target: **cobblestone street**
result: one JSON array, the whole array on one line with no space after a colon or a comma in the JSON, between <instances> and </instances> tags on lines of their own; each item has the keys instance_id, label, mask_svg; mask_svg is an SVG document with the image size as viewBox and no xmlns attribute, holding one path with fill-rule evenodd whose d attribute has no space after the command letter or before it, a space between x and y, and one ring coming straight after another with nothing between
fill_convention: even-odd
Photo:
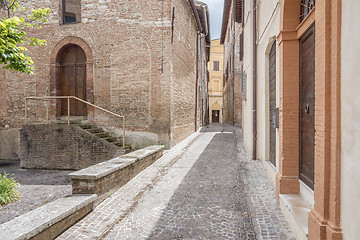
<instances>
[{"instance_id":1,"label":"cobblestone street","mask_svg":"<svg viewBox=\"0 0 360 240\"><path fill-rule=\"evenodd\" d=\"M103 202L90 214L59 237L58 239L296 239L283 216L276 200L274 187L261 162L251 160L246 154L240 142L242 138L240 128L226 127L220 125L214 125L192 135L169 151L165 152L164 156L133 179Z\"/></svg>"}]
</instances>

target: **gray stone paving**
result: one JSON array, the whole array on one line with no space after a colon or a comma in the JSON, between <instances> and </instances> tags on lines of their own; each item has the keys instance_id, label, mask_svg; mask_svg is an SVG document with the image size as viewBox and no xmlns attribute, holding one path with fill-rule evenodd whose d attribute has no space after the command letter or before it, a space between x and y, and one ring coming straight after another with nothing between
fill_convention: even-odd
<instances>
[{"instance_id":1,"label":"gray stone paving","mask_svg":"<svg viewBox=\"0 0 360 240\"><path fill-rule=\"evenodd\" d=\"M237 153L234 139L236 135L229 133L218 133L212 140L196 162L179 187L164 212L161 218L150 236L151 239L190 239L194 238L201 239L255 239L255 231L252 223L250 213L246 201L246 197L242 181L243 177L242 167L242 163L237 160Z\"/></svg>"},{"instance_id":2,"label":"gray stone paving","mask_svg":"<svg viewBox=\"0 0 360 240\"><path fill-rule=\"evenodd\" d=\"M182 143L165 153L163 157L153 164L99 205L94 211L73 227L64 233L59 239L296 239L283 216L276 200L274 187L261 162L251 160L245 152L242 146L240 129L227 126L217 125L202 129L201 133L196 133Z\"/></svg>"},{"instance_id":3,"label":"gray stone paving","mask_svg":"<svg viewBox=\"0 0 360 240\"><path fill-rule=\"evenodd\" d=\"M245 189L249 208L253 226L256 233L256 239L263 240L274 239L288 239L295 240L295 237L288 223L285 219L282 213L277 200L276 201L275 186L267 174L262 162L258 160L256 162L250 158L245 151L242 145L242 138L240 129L235 128L238 150L238 159L242 162L243 182Z\"/></svg>"}]
</instances>

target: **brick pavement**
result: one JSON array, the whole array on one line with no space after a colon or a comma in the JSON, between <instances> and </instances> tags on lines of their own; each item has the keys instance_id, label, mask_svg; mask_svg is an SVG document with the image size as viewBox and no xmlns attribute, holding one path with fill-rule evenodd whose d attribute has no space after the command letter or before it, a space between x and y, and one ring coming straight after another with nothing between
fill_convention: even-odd
<instances>
[{"instance_id":1,"label":"brick pavement","mask_svg":"<svg viewBox=\"0 0 360 240\"><path fill-rule=\"evenodd\" d=\"M202 133L196 133L167 152L156 162L141 173L103 202L90 214L77 224L61 235L58 239L295 239L288 224L282 215L275 196L275 190L260 161L252 161L246 154L241 145L241 133L238 128L226 127L217 125L202 129Z\"/></svg>"}]
</instances>

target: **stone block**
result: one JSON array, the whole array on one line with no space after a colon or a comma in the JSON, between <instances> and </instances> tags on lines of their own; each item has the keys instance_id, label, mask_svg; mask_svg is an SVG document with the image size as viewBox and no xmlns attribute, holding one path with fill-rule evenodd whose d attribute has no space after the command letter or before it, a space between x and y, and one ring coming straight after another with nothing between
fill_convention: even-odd
<instances>
[{"instance_id":1,"label":"stone block","mask_svg":"<svg viewBox=\"0 0 360 240\"><path fill-rule=\"evenodd\" d=\"M100 163L70 174L69 175L72 180L73 194L94 194L103 195L114 189L121 187L140 172L161 157L163 153L164 146L154 145L127 154L104 162Z\"/></svg>"},{"instance_id":2,"label":"stone block","mask_svg":"<svg viewBox=\"0 0 360 240\"><path fill-rule=\"evenodd\" d=\"M27 239L37 240L44 239L53 239L86 215L93 210L94 201L97 199L97 195L93 194L94 195L75 195L62 198L54 201L18 217L10 221L0 225L0 239L14 240Z\"/></svg>"}]
</instances>

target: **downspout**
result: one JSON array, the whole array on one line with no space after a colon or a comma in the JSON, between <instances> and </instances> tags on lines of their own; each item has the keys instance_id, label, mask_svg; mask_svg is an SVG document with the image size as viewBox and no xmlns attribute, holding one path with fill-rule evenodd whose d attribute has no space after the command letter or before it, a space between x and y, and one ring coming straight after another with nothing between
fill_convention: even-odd
<instances>
[{"instance_id":1,"label":"downspout","mask_svg":"<svg viewBox=\"0 0 360 240\"><path fill-rule=\"evenodd\" d=\"M195 133L197 130L197 116L198 100L198 78L199 76L198 71L198 67L199 55L198 57L199 51L199 35L200 33L198 32L196 40L196 79L195 96Z\"/></svg>"},{"instance_id":2,"label":"downspout","mask_svg":"<svg viewBox=\"0 0 360 240\"><path fill-rule=\"evenodd\" d=\"M203 70L204 72L203 65L203 52L202 39L207 37L208 34L206 34L203 36L202 37L200 32L200 39L199 37L200 43L200 65L201 65L200 69L201 69L200 73L201 87L201 126L205 125L204 124L204 111L203 113L204 108L203 104L204 98L204 77Z\"/></svg>"},{"instance_id":3,"label":"downspout","mask_svg":"<svg viewBox=\"0 0 360 240\"><path fill-rule=\"evenodd\" d=\"M232 97L233 101L232 108L232 125L235 126L235 98L234 91L235 83L234 85L235 75L235 41L236 37L235 26L235 16L236 2L237 1L233 0L232 18L233 24L233 30L232 28L233 36L233 50L232 73Z\"/></svg>"},{"instance_id":4,"label":"downspout","mask_svg":"<svg viewBox=\"0 0 360 240\"><path fill-rule=\"evenodd\" d=\"M204 38L204 37L203 35L202 37L200 32L200 60L201 58L200 63L200 73L201 89L201 125L202 127L204 123L203 115L204 117L203 110L203 98L204 100L203 93L203 51L202 42L202 38Z\"/></svg>"},{"instance_id":5,"label":"downspout","mask_svg":"<svg viewBox=\"0 0 360 240\"><path fill-rule=\"evenodd\" d=\"M257 153L257 146L256 148L257 142L257 95L256 97L257 89L257 56L256 41L257 21L257 17L256 10L257 6L256 1L258 0L253 0L253 154L252 159L256 161Z\"/></svg>"}]
</instances>

